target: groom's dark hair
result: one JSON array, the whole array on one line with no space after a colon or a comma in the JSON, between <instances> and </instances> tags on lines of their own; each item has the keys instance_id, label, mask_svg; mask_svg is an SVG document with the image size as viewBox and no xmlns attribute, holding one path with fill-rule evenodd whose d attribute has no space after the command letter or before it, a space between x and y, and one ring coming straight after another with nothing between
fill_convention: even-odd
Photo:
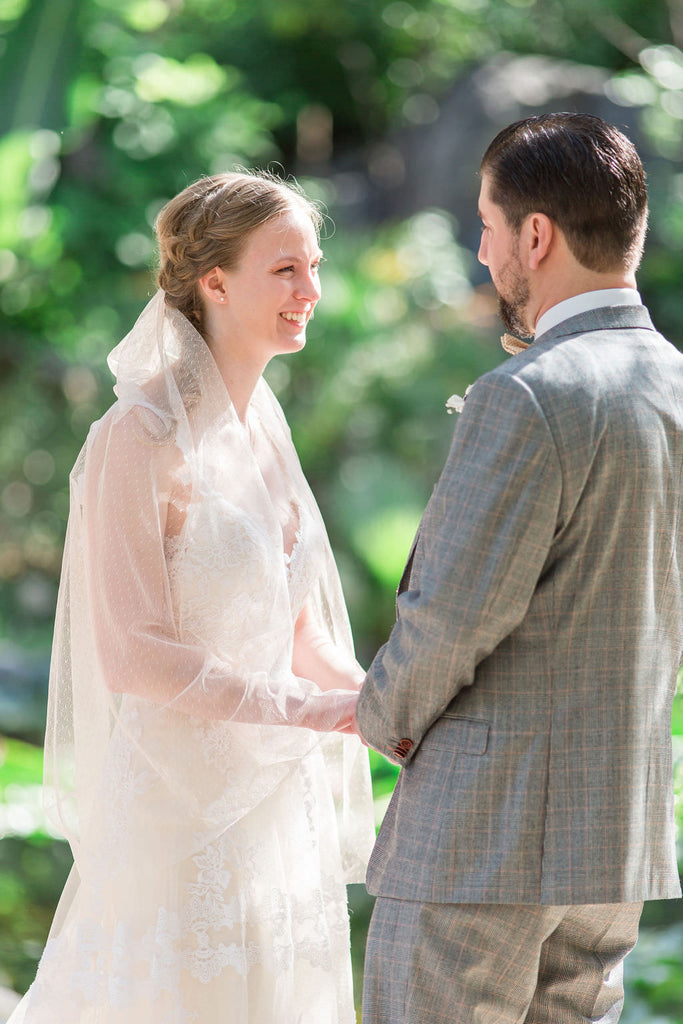
<instances>
[{"instance_id":1,"label":"groom's dark hair","mask_svg":"<svg viewBox=\"0 0 683 1024\"><path fill-rule=\"evenodd\" d=\"M480 170L489 179L489 198L502 209L507 223L517 232L530 212L544 213L561 229L575 258L586 268L602 272L636 268L640 261L647 224L647 195L645 173L633 143L614 126L594 115L561 112L538 115L513 123L501 131L490 144L483 158Z\"/></svg>"}]
</instances>

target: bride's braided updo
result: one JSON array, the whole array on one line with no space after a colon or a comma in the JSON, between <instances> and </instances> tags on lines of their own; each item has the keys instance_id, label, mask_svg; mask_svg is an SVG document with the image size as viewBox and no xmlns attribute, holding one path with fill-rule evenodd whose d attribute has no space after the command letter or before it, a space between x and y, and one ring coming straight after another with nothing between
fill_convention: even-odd
<instances>
[{"instance_id":1,"label":"bride's braided updo","mask_svg":"<svg viewBox=\"0 0 683 1024\"><path fill-rule=\"evenodd\" d=\"M166 304L181 311L204 337L204 312L197 281L217 266L229 271L236 268L249 234L274 216L297 206L304 209L319 234L323 217L317 206L305 196L296 184L287 182L267 172L230 172L204 178L189 186L167 203L157 216L155 225L159 246L159 263L158 284L164 290Z\"/></svg>"}]
</instances>

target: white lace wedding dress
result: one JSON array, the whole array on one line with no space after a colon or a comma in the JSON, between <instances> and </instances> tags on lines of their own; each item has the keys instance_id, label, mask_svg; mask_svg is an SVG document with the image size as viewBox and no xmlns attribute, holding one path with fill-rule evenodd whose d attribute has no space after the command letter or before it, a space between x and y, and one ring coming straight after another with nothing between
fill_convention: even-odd
<instances>
[{"instance_id":1,"label":"white lace wedding dress","mask_svg":"<svg viewBox=\"0 0 683 1024\"><path fill-rule=\"evenodd\" d=\"M224 422L215 408L200 430L193 411L186 438L175 429L173 472L158 473L168 446L132 402L100 420L72 477L72 511L53 655L46 769L48 799L74 850L75 864L62 896L35 982L11 1019L12 1024L352 1024L354 1020L345 882L361 881L373 836L367 755L356 738L300 727L300 711L325 701L310 683L292 676L292 624L307 601L337 645L349 642L322 522L293 458L279 409L264 384L256 392L252 410L251 441L233 418L210 367L202 366L203 403L214 388ZM258 453L275 452L291 476L296 540L289 555L283 551L281 526L264 501ZM165 502L182 504L183 528L175 536L158 523L158 538L148 525L163 489ZM201 657L184 684L159 698L169 646L174 664ZM125 524L126 555L111 508L131 506ZM164 612L147 608L151 591L148 576L162 587ZM130 647L142 683L127 683ZM222 431L221 443L207 445L208 423ZM123 464L115 454L119 438L126 438ZM97 515L88 514L94 492L98 497ZM114 496L105 494L109 479L115 479ZM138 519L147 533L136 541ZM113 656L111 635L122 638ZM165 574L160 585L152 567Z\"/></svg>"}]
</instances>

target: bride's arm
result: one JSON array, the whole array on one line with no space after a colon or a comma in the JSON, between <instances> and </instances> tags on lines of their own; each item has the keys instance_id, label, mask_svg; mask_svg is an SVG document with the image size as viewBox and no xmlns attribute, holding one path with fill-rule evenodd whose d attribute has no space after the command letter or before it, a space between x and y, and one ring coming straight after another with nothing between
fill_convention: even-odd
<instances>
[{"instance_id":1,"label":"bride's arm","mask_svg":"<svg viewBox=\"0 0 683 1024\"><path fill-rule=\"evenodd\" d=\"M325 636L315 621L308 604L305 604L298 618L295 626L292 667L295 675L313 680L322 690L343 689L359 690L365 676L365 671L356 660L341 649Z\"/></svg>"},{"instance_id":2,"label":"bride's arm","mask_svg":"<svg viewBox=\"0 0 683 1024\"><path fill-rule=\"evenodd\" d=\"M245 674L242 666L227 664L197 643L178 634L173 611L164 545L170 496L181 456L173 442L155 444L134 410L117 420L110 419L90 440L80 509L76 510L73 558L84 567L69 595L70 623L67 631L72 655L83 654L93 681L114 693L129 693L200 718L299 726L322 731L349 727L357 697L346 680L335 684L333 675L326 676L328 692L322 693L315 675L294 673L272 680L264 670Z\"/></svg>"}]
</instances>

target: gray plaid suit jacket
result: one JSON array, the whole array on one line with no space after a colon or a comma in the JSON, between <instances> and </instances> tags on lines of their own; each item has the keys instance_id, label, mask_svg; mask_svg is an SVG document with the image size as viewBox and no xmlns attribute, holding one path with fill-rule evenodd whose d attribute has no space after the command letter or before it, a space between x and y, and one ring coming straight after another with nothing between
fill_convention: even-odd
<instances>
[{"instance_id":1,"label":"gray plaid suit jacket","mask_svg":"<svg viewBox=\"0 0 683 1024\"><path fill-rule=\"evenodd\" d=\"M398 594L396 626L371 665L359 699L357 717L362 734L375 747L403 766L368 869L368 889L378 895L423 901L558 904L625 902L680 896L675 850L670 723L671 707L683 646L683 356L655 331L644 307L601 308L569 319L538 338L530 348L479 379L467 397L442 474L425 511Z\"/></svg>"}]
</instances>

